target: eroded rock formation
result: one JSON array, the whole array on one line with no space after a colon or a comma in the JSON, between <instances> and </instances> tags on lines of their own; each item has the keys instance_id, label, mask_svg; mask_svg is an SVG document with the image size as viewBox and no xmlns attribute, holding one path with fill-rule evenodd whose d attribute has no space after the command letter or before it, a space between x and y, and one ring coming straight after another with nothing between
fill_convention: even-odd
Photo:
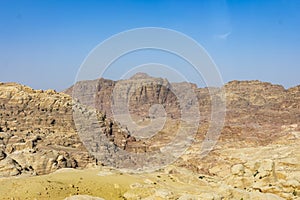
<instances>
[{"instance_id":1,"label":"eroded rock formation","mask_svg":"<svg viewBox=\"0 0 300 200\"><path fill-rule=\"evenodd\" d=\"M200 125L192 145L174 164L174 168L166 174L177 174L176 168L192 170L187 173L178 173L177 180L183 182L194 178L199 179L213 191L217 188L225 188L214 193L206 194L177 194L156 189L153 195L162 198L190 198L213 199L231 198L258 199L262 198L285 199L298 199L300 194L300 176L299 172L300 154L299 150L300 138L300 86L286 89L281 86L257 81L231 81L224 86L226 101L226 116L223 129L215 147L206 157L202 158L199 154L203 140L210 125L211 105L211 95L216 95L217 88L198 88L194 85L189 83L170 83L164 79L158 79L140 74L128 80L114 81L103 79L91 81L83 81L68 89L63 93L58 93L52 90L43 91L12 83L0 83L0 177L24 174L38 175L47 174L61 168L86 168L98 162L86 149L87 145L90 151L99 152L107 151L113 153L117 148L130 152L145 152L158 151L172 140L181 123L180 103L177 98L183 98L186 91L180 89L190 85L198 100L190 100L186 107L198 104L200 113ZM134 132L113 120L112 108L120 97L124 97L128 103L129 112L135 122L146 126L164 115L154 110L154 116L149 111L153 105L161 104L167 113L167 120L164 126L157 134L147 139L139 139L130 134ZM77 133L82 129L95 131L105 137L109 143L115 145L110 147L101 146L98 140L87 134L83 136ZM96 119L95 124L91 123L80 123L90 117ZM112 98L116 86L118 90L116 100ZM76 100L71 97L73 89L77 91ZM115 164L116 159L108 159L108 164ZM131 199L129 191L124 197ZM186 176L190 179L179 179ZM132 199L137 198L133 194Z\"/></svg>"}]
</instances>

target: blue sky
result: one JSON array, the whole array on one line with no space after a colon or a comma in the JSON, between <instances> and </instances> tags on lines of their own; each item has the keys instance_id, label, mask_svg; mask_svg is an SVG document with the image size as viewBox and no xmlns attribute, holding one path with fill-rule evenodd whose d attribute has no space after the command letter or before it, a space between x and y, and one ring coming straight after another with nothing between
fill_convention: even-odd
<instances>
[{"instance_id":1,"label":"blue sky","mask_svg":"<svg viewBox=\"0 0 300 200\"><path fill-rule=\"evenodd\" d=\"M205 48L217 65L225 82L233 80L260 80L283 85L289 87L300 84L300 1L295 0L231 1L218 0L212 1L154 1L95 1L39 0L33 1L0 0L0 65L1 69L0 82L17 82L28 85L37 89L45 89L52 88L61 90L73 84L78 70L84 59L92 49L102 41L115 34L130 29L142 27L160 27L172 29L183 33L193 38ZM108 78L117 78L112 74L107 74ZM127 62L123 62L124 68Z\"/></svg>"}]
</instances>

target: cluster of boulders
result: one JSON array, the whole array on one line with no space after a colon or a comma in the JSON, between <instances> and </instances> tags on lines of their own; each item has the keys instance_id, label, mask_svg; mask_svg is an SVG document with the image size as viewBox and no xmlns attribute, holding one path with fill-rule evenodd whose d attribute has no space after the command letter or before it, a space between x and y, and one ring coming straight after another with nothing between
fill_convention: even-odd
<instances>
[{"instance_id":1,"label":"cluster of boulders","mask_svg":"<svg viewBox=\"0 0 300 200\"><path fill-rule=\"evenodd\" d=\"M68 95L60 94L52 90L43 91L41 90L34 90L28 87L13 83L0 83L0 150L1 154L0 158L0 176L7 176L23 174L47 174L63 167L85 167L93 160L85 150L78 137L74 128L74 124L72 118L72 100Z\"/></svg>"},{"instance_id":2,"label":"cluster of boulders","mask_svg":"<svg viewBox=\"0 0 300 200\"><path fill-rule=\"evenodd\" d=\"M84 168L88 166L98 164L94 156L90 154L83 144L81 138L77 133L75 124L73 118L73 105L77 111L84 112L89 112L87 108L73 101L70 96L62 93L58 93L52 90L34 90L25 86L13 83L0 83L0 177L5 176L10 176L22 174L30 174L35 175L47 174L61 168ZM97 121L103 128L101 133L108 137L111 142L123 149L130 148L128 141L135 143L135 139L131 137L126 129L120 129L117 123L112 120L108 119L104 115L97 111Z\"/></svg>"}]
</instances>

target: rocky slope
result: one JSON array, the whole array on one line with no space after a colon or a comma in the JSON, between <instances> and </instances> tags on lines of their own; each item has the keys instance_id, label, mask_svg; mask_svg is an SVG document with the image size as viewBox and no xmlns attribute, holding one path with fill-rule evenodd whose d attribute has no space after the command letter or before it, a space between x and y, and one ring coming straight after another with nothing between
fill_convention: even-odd
<instances>
[{"instance_id":1,"label":"rocky slope","mask_svg":"<svg viewBox=\"0 0 300 200\"><path fill-rule=\"evenodd\" d=\"M12 176L22 174L34 174L38 175L47 174L61 168L84 168L92 164L96 164L96 160L90 155L84 146L77 133L73 117L73 111L89 113L94 113L77 103L72 101L70 96L62 93L58 93L52 90L43 91L34 90L28 87L13 83L0 83L0 90L0 177L7 176ZM108 137L113 143L123 148L130 148L130 141L127 145L127 140L131 140L131 143L135 143L135 140L129 136L126 130L120 131L117 123L107 118L99 112L95 112L99 121L105 129L102 133ZM76 109L72 110L72 105L76 105Z\"/></svg>"},{"instance_id":2,"label":"rocky slope","mask_svg":"<svg viewBox=\"0 0 300 200\"><path fill-rule=\"evenodd\" d=\"M165 168L161 171L149 174L146 182L124 187L117 188L120 199L131 199L148 198L140 192L145 190L149 198L166 199L300 199L300 154L299 150L300 134L300 86L285 90L282 86L256 81L235 81L227 83L224 87L226 100L226 115L224 127L221 135L213 151L203 159L199 154L203 140L210 124L211 100L208 88L197 88L194 84L184 83L170 83L166 80L139 74L128 80L114 81L103 79L91 81L83 81L68 89L63 93L58 93L52 90L39 91L14 83L0 83L0 177L8 177L18 175L37 175L48 174L62 168L86 168L98 164L118 165L118 159L108 159L108 163L100 163L86 150L86 146L96 152L108 151L113 158L114 148L104 148L89 134L83 136L77 133L82 129L99 132L108 139L109 143L129 152L149 152L158 150L174 139L174 135L180 126L180 120L181 116L179 100L187 91L178 89L190 86L196 95L197 101L190 99L189 106L198 104L201 120L194 142L184 155L171 166ZM112 119L112 107L117 103L112 101L112 94L117 87L117 97L114 101L121 101L123 96L128 101L129 112L136 123L145 125L156 120L160 121L164 114L152 109L154 104L162 104L166 111L167 120L162 129L159 133L147 139L138 139L130 134L135 131L143 132L149 129L141 130L128 129ZM89 117L94 117L97 121L93 124L76 124L78 119L89 121ZM39 194L46 198L51 198L51 190L37 194L34 198L39 198ZM78 101L71 98L73 88L76 92ZM165 183L157 177L167 177L171 182ZM64 188L62 194L66 195L72 188ZM7 196L11 192L7 189L0 192ZM201 188L197 192L192 187ZM88 193L95 196L99 193ZM88 194L81 190L80 194Z\"/></svg>"},{"instance_id":3,"label":"rocky slope","mask_svg":"<svg viewBox=\"0 0 300 200\"><path fill-rule=\"evenodd\" d=\"M224 89L226 97L226 119L221 139L225 138L227 143L231 142L235 145L237 145L234 140L242 141L247 138L247 145L256 144L268 144L278 137L282 136L280 132L282 125L300 124L300 86L286 90L282 86L258 81L233 81L225 84ZM83 104L97 109L106 113L108 117L113 117L112 114L113 107L118 98L115 93L125 98L129 105L120 104L129 109L130 116L137 123L154 117L149 113L151 106L158 104L163 105L167 115L167 119L176 120L180 119L182 108L180 108L179 99L186 95L186 91L184 85L190 85L196 96L198 101L191 99L190 104L192 105L199 104L199 109L201 118L198 138L203 137L207 130L211 116L211 97L208 88L197 88L196 85L188 83L170 83L165 79L151 77L143 73L134 75L131 79L116 81L107 80L102 78L94 81L85 81L79 82L64 92L70 95L74 95ZM126 112L126 110L122 110L119 112ZM176 94L174 88L177 88Z\"/></svg>"},{"instance_id":4,"label":"rocky slope","mask_svg":"<svg viewBox=\"0 0 300 200\"><path fill-rule=\"evenodd\" d=\"M85 167L90 161L88 154L80 151L84 149L79 140L73 127L71 99L68 95L59 94L52 90L44 91L36 91L28 87L12 83L2 84L0 86L0 113L1 117L0 124L0 140L2 156L0 163L0 176L4 176L17 175L22 173L39 174L43 174L51 172L62 167Z\"/></svg>"}]
</instances>

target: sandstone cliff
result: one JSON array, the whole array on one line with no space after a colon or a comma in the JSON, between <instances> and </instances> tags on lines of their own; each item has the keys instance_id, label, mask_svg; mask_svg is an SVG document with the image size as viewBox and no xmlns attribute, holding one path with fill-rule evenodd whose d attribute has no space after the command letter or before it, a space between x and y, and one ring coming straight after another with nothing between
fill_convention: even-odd
<instances>
[{"instance_id":1,"label":"sandstone cliff","mask_svg":"<svg viewBox=\"0 0 300 200\"><path fill-rule=\"evenodd\" d=\"M300 124L300 100L299 86L285 90L282 86L258 81L233 81L228 83L224 87L226 98L226 118L221 140L226 137L227 143L231 141L233 145L237 145L234 140L242 141L246 138L249 138L248 144L258 143L263 144L269 143L280 136L281 125ZM154 78L144 74L138 74L127 80L114 81L108 80L102 78L94 81L86 81L78 82L75 86L75 95L82 104L98 109L106 113L108 117L112 117L113 106L118 97L114 97L114 90L120 89L120 92L115 92L120 96L125 96L129 104L124 106L128 106L130 115L137 123L150 117L149 109L152 105L159 104L163 105L167 115L167 119L172 119L176 120L180 119L181 110L178 99L185 95L185 90L179 88L188 84L194 91L197 97L197 102L192 99L189 103L194 105L199 104L199 109L201 117L199 135L200 138L207 130L211 115L211 97L208 88L197 88L196 85L188 83L169 83L166 79ZM73 86L64 92L72 96ZM174 88L177 88L178 92L174 94Z\"/></svg>"}]
</instances>

